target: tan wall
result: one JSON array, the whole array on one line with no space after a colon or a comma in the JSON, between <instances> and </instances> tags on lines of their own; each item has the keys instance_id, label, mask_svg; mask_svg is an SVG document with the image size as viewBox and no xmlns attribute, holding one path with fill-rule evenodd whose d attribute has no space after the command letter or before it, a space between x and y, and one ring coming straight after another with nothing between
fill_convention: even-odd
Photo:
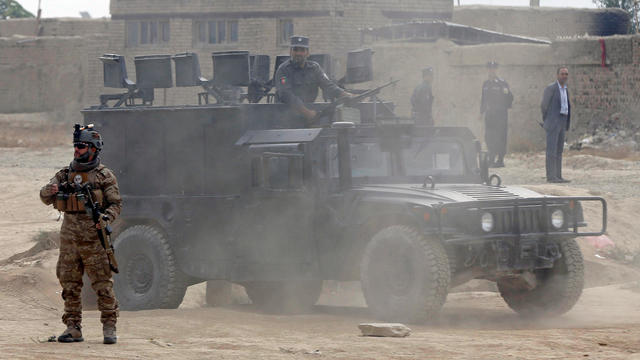
<instances>
[{"instance_id":1,"label":"tan wall","mask_svg":"<svg viewBox=\"0 0 640 360\"><path fill-rule=\"evenodd\" d=\"M76 19L54 18L52 19L42 19L40 25L42 28L41 36L86 36L92 34L107 34L109 30L110 19ZM37 31L37 23L36 19L12 19L0 21L0 37L10 37L14 35L35 36Z\"/></svg>"},{"instance_id":2,"label":"tan wall","mask_svg":"<svg viewBox=\"0 0 640 360\"><path fill-rule=\"evenodd\" d=\"M545 38L553 40L559 37L593 35L610 35L627 33L630 22L629 14L625 11L620 9L590 9L530 7L513 7L481 6L477 5L456 7L453 12L452 22L506 33L527 36Z\"/></svg>"},{"instance_id":3,"label":"tan wall","mask_svg":"<svg viewBox=\"0 0 640 360\"><path fill-rule=\"evenodd\" d=\"M33 112L52 111L57 109L76 108L83 102L83 90L86 72L85 63L86 52L85 40L79 37L49 37L31 38L13 37L11 38L0 38L0 101L0 112L6 113L17 112Z\"/></svg>"}]
</instances>

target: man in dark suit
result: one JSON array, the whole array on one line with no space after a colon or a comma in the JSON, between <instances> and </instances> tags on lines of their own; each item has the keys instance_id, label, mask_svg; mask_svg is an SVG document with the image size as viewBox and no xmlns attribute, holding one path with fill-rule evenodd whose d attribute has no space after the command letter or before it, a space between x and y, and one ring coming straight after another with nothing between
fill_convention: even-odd
<instances>
[{"instance_id":1,"label":"man in dark suit","mask_svg":"<svg viewBox=\"0 0 640 360\"><path fill-rule=\"evenodd\" d=\"M567 67L560 67L557 71L557 81L547 86L544 91L541 106L543 122L543 127L546 132L546 172L547 182L554 183L565 183L570 181L562 178L562 155L565 137L565 132L569 130L570 122L571 109L567 84L569 73Z\"/></svg>"}]
</instances>

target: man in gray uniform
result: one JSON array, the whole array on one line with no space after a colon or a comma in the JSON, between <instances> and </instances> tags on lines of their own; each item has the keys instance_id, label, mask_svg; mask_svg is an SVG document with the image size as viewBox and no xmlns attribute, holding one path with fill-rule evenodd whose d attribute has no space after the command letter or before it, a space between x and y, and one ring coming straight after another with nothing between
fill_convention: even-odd
<instances>
[{"instance_id":1,"label":"man in gray uniform","mask_svg":"<svg viewBox=\"0 0 640 360\"><path fill-rule=\"evenodd\" d=\"M417 124L432 126L434 125L432 113L432 106L434 98L432 92L433 70L430 66L422 70L423 82L415 88L411 98L412 111L413 117Z\"/></svg>"},{"instance_id":2,"label":"man in gray uniform","mask_svg":"<svg viewBox=\"0 0 640 360\"><path fill-rule=\"evenodd\" d=\"M318 93L318 88L322 88L324 94L329 98L336 98L346 96L352 96L331 81L317 62L306 60L309 56L309 38L301 36L292 36L290 40L290 59L281 64L276 73L275 79L276 83L276 91L279 101L288 104L308 121L313 119L318 115L316 111L308 108L304 103L311 103L316 100Z\"/></svg>"},{"instance_id":3,"label":"man in gray uniform","mask_svg":"<svg viewBox=\"0 0 640 360\"><path fill-rule=\"evenodd\" d=\"M557 71L557 80L546 87L544 91L541 104L541 108L543 123L542 125L546 132L546 172L547 182L554 183L565 183L570 181L562 178L562 155L565 137L565 131L569 131L570 123L571 108L567 84L569 73L567 67L560 67Z\"/></svg>"}]
</instances>

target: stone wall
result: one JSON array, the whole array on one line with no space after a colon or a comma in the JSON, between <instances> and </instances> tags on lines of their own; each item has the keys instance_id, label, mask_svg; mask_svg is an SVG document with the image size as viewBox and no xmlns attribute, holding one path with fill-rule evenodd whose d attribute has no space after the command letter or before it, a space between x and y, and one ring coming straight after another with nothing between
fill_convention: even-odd
<instances>
[{"instance_id":1,"label":"stone wall","mask_svg":"<svg viewBox=\"0 0 640 360\"><path fill-rule=\"evenodd\" d=\"M544 38L552 40L561 37L583 36L587 34L594 36L608 36L618 34L628 34L630 22L630 16L626 11L619 9L586 9L564 8L482 6L477 5L456 7L453 12L452 22L517 35Z\"/></svg>"},{"instance_id":2,"label":"stone wall","mask_svg":"<svg viewBox=\"0 0 640 360\"><path fill-rule=\"evenodd\" d=\"M409 116L410 112L409 98L413 89L421 80L420 69L428 65L434 66L434 115L436 124L470 126L478 137L482 135L482 122L479 111L482 82L487 78L485 63L491 59L500 62L499 76L507 80L514 94L513 107L510 111L510 145L513 150L525 150L539 148L544 144L543 131L538 124L541 118L539 105L544 87L554 81L557 67L564 64L568 66L570 73L569 88L573 106L572 129L569 134L570 140L582 136L614 115L630 121L640 122L640 36L617 36L606 38L607 67L601 67L601 47L597 38L556 41L552 45L500 44L469 46L459 46L447 41L439 41L435 43L382 43L375 46L374 66L378 83L391 78L402 80L396 88L385 91L382 96L396 103L398 115Z\"/></svg>"}]
</instances>

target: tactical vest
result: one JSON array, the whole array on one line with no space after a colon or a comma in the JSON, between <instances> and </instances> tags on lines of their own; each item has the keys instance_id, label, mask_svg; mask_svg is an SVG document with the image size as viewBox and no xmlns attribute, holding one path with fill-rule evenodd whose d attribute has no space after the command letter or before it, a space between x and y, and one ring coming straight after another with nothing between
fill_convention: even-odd
<instances>
[{"instance_id":1,"label":"tactical vest","mask_svg":"<svg viewBox=\"0 0 640 360\"><path fill-rule=\"evenodd\" d=\"M85 212L85 202L88 200L79 191L73 190L80 188L87 183L91 184L92 190L90 191L95 204L99 204L100 209L104 206L103 201L104 196L102 191L97 185L97 177L96 175L99 169L92 170L88 172L74 172L67 169L67 180L66 184L61 185L62 189L56 195L56 199L54 203L54 208L62 212L71 213L81 213Z\"/></svg>"}]
</instances>

